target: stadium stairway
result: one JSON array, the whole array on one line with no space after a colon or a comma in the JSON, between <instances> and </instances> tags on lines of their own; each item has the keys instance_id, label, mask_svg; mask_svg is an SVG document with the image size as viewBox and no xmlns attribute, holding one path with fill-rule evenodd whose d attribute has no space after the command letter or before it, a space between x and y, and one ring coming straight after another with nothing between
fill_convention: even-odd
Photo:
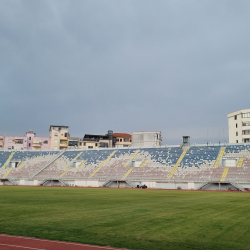
<instances>
[{"instance_id":1,"label":"stadium stairway","mask_svg":"<svg viewBox=\"0 0 250 250\"><path fill-rule=\"evenodd\" d=\"M175 172L179 166L181 162L188 150L189 149L184 149L180 157L172 170L168 176L167 179L171 179Z\"/></svg>"},{"instance_id":2,"label":"stadium stairway","mask_svg":"<svg viewBox=\"0 0 250 250\"><path fill-rule=\"evenodd\" d=\"M219 167L219 165L220 161L224 154L226 148L224 147L221 148L216 161L214 167Z\"/></svg>"},{"instance_id":3,"label":"stadium stairway","mask_svg":"<svg viewBox=\"0 0 250 250\"><path fill-rule=\"evenodd\" d=\"M211 182L207 182L203 183L199 188L198 186L197 190L201 190Z\"/></svg>"},{"instance_id":4,"label":"stadium stairway","mask_svg":"<svg viewBox=\"0 0 250 250\"><path fill-rule=\"evenodd\" d=\"M63 155L65 151L60 152L58 155L57 154L53 160L52 160L38 171L32 176L32 178L39 174L41 172L46 168L49 166L54 162L62 155Z\"/></svg>"},{"instance_id":5,"label":"stadium stairway","mask_svg":"<svg viewBox=\"0 0 250 250\"><path fill-rule=\"evenodd\" d=\"M75 156L65 167L66 168L68 168L75 160L81 156L83 152L81 152Z\"/></svg>"},{"instance_id":6,"label":"stadium stairway","mask_svg":"<svg viewBox=\"0 0 250 250\"><path fill-rule=\"evenodd\" d=\"M19 168L23 165L24 161L21 161L17 167L18 168Z\"/></svg>"},{"instance_id":7,"label":"stadium stairway","mask_svg":"<svg viewBox=\"0 0 250 250\"><path fill-rule=\"evenodd\" d=\"M229 169L229 167L225 167L221 177L220 182L224 182L227 176Z\"/></svg>"},{"instance_id":8,"label":"stadium stairway","mask_svg":"<svg viewBox=\"0 0 250 250\"><path fill-rule=\"evenodd\" d=\"M88 161L86 160L82 162L78 167L78 168L82 168L80 167L84 166L84 164Z\"/></svg>"},{"instance_id":9,"label":"stadium stairway","mask_svg":"<svg viewBox=\"0 0 250 250\"><path fill-rule=\"evenodd\" d=\"M8 170L3 177L4 179L7 178L7 177L13 169L14 168L9 168Z\"/></svg>"},{"instance_id":10,"label":"stadium stairway","mask_svg":"<svg viewBox=\"0 0 250 250\"><path fill-rule=\"evenodd\" d=\"M13 179L9 178L7 178L9 182L13 185L18 185Z\"/></svg>"},{"instance_id":11,"label":"stadium stairway","mask_svg":"<svg viewBox=\"0 0 250 250\"><path fill-rule=\"evenodd\" d=\"M146 159L145 159L140 166L141 168L146 164L148 160Z\"/></svg>"},{"instance_id":12,"label":"stadium stairway","mask_svg":"<svg viewBox=\"0 0 250 250\"><path fill-rule=\"evenodd\" d=\"M64 167L68 169L59 176L62 177L68 172L71 170L71 167L69 167L75 160L81 156L83 152L81 152L75 156L75 157Z\"/></svg>"},{"instance_id":13,"label":"stadium stairway","mask_svg":"<svg viewBox=\"0 0 250 250\"><path fill-rule=\"evenodd\" d=\"M231 182L230 183L230 184L237 188L241 191L245 191L245 190L241 185Z\"/></svg>"},{"instance_id":14,"label":"stadium stairway","mask_svg":"<svg viewBox=\"0 0 250 250\"><path fill-rule=\"evenodd\" d=\"M65 172L60 175L60 177L63 177L65 174L71 170L71 168L68 168Z\"/></svg>"},{"instance_id":15,"label":"stadium stairway","mask_svg":"<svg viewBox=\"0 0 250 250\"><path fill-rule=\"evenodd\" d=\"M7 165L13 157L15 153L16 152L12 152L11 154L4 164L2 168L6 168Z\"/></svg>"},{"instance_id":16,"label":"stadium stairway","mask_svg":"<svg viewBox=\"0 0 250 250\"><path fill-rule=\"evenodd\" d=\"M126 168L129 164L136 156L140 151L141 150L136 150L129 159L123 166L123 168ZM121 180L123 180L133 171L134 167L131 167L125 174L122 178ZM147 160L143 161L146 163L143 164L147 163L145 162Z\"/></svg>"},{"instance_id":17,"label":"stadium stairway","mask_svg":"<svg viewBox=\"0 0 250 250\"><path fill-rule=\"evenodd\" d=\"M88 177L91 178L105 165L112 157L115 153L117 151L113 151L105 161Z\"/></svg>"},{"instance_id":18,"label":"stadium stairway","mask_svg":"<svg viewBox=\"0 0 250 250\"><path fill-rule=\"evenodd\" d=\"M133 171L134 167L131 167L127 172L122 178L123 181L132 171Z\"/></svg>"},{"instance_id":19,"label":"stadium stairway","mask_svg":"<svg viewBox=\"0 0 250 250\"><path fill-rule=\"evenodd\" d=\"M139 152L141 150L136 150L127 162L125 163L123 167L124 167L124 168L128 166L128 165L136 156Z\"/></svg>"},{"instance_id":20,"label":"stadium stairway","mask_svg":"<svg viewBox=\"0 0 250 250\"><path fill-rule=\"evenodd\" d=\"M131 167L127 172L122 178L123 181L132 171L133 171L134 167ZM143 167L146 163L148 161L146 158L139 167ZM131 159L130 160L131 162Z\"/></svg>"},{"instance_id":21,"label":"stadium stairway","mask_svg":"<svg viewBox=\"0 0 250 250\"><path fill-rule=\"evenodd\" d=\"M69 183L62 179L58 179L58 180L62 185L63 186L70 186Z\"/></svg>"},{"instance_id":22,"label":"stadium stairway","mask_svg":"<svg viewBox=\"0 0 250 250\"><path fill-rule=\"evenodd\" d=\"M237 164L237 167L242 167L243 161L244 159L243 158L239 158L239 160Z\"/></svg>"}]
</instances>

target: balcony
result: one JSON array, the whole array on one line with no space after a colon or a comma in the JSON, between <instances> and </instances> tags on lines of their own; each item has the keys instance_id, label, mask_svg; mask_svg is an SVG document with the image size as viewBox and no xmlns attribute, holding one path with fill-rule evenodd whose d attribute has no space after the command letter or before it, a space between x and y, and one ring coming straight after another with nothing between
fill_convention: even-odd
<instances>
[{"instance_id":1,"label":"balcony","mask_svg":"<svg viewBox=\"0 0 250 250\"><path fill-rule=\"evenodd\" d=\"M68 143L68 140L60 140L60 146L65 146L66 145L67 147Z\"/></svg>"},{"instance_id":2,"label":"balcony","mask_svg":"<svg viewBox=\"0 0 250 250\"><path fill-rule=\"evenodd\" d=\"M69 147L66 145L60 145L59 149L62 150L67 149Z\"/></svg>"},{"instance_id":3,"label":"balcony","mask_svg":"<svg viewBox=\"0 0 250 250\"><path fill-rule=\"evenodd\" d=\"M84 142L98 142L99 140L99 138L84 138L83 140L79 140L79 141Z\"/></svg>"},{"instance_id":4,"label":"balcony","mask_svg":"<svg viewBox=\"0 0 250 250\"><path fill-rule=\"evenodd\" d=\"M23 140L21 139L15 139L14 142L16 144L23 144Z\"/></svg>"},{"instance_id":5,"label":"balcony","mask_svg":"<svg viewBox=\"0 0 250 250\"><path fill-rule=\"evenodd\" d=\"M42 141L40 140L33 140L33 144L42 144Z\"/></svg>"}]
</instances>

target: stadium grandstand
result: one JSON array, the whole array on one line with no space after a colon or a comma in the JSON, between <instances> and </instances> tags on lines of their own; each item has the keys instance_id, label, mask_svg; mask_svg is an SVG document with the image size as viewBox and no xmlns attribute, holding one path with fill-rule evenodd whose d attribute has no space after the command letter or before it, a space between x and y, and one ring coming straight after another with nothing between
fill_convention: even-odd
<instances>
[{"instance_id":1,"label":"stadium grandstand","mask_svg":"<svg viewBox=\"0 0 250 250\"><path fill-rule=\"evenodd\" d=\"M167 189L224 190L239 190L243 191L250 188L250 144L227 144L223 145L198 145L166 146L146 148L116 148L94 149L80 150L82 149L54 151L23 151L0 150L0 185L33 185L56 186L111 187L128 187L135 188L142 185L146 185L150 188Z\"/></svg>"}]
</instances>

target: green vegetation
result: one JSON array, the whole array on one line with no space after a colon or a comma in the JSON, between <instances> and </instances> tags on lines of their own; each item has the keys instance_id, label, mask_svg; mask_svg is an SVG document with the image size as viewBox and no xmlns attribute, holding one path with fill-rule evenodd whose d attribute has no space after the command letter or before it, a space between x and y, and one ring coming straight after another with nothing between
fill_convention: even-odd
<instances>
[{"instance_id":1,"label":"green vegetation","mask_svg":"<svg viewBox=\"0 0 250 250\"><path fill-rule=\"evenodd\" d=\"M204 249L229 250L250 249L250 193L178 191L127 189L70 188L16 187L9 187L1 186L0 191L0 233L29 236L49 239L60 240L127 248L148 250L169 249L177 250Z\"/></svg>"}]
</instances>

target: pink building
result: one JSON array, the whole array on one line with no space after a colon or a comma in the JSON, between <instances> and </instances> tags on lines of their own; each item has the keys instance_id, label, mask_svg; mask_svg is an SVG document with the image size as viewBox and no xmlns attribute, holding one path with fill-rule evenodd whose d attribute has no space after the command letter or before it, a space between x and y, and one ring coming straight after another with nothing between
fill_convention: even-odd
<instances>
[{"instance_id":1,"label":"pink building","mask_svg":"<svg viewBox=\"0 0 250 250\"><path fill-rule=\"evenodd\" d=\"M51 150L51 141L50 137L35 137L36 133L32 131L28 131L30 132L26 132L26 136L0 136L0 149L9 150Z\"/></svg>"}]
</instances>

